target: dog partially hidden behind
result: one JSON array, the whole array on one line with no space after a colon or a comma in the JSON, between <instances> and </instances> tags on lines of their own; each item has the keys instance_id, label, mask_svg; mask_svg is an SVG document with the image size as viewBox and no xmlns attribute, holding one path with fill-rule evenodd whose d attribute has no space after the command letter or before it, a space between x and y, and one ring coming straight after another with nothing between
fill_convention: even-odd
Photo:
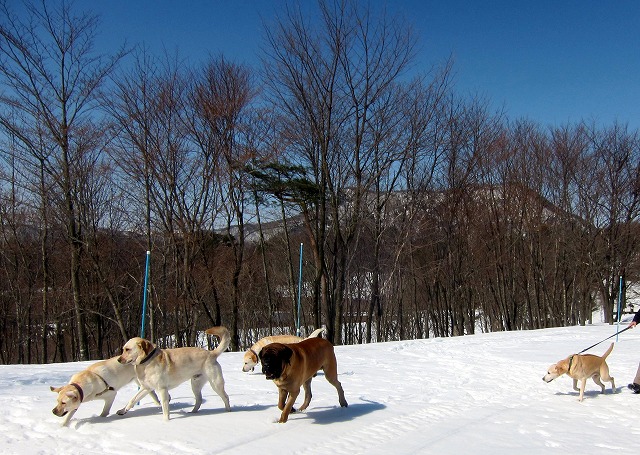
<instances>
[{"instance_id":1,"label":"dog partially hidden behind","mask_svg":"<svg viewBox=\"0 0 640 455\"><path fill-rule=\"evenodd\" d=\"M187 347L168 349L160 349L149 341L138 337L130 339L123 347L122 355L117 359L121 364L134 365L137 378L142 388L118 414L123 415L133 407L136 402L154 390L158 393L161 403L164 419L169 421L169 390L175 388L189 379L196 402L191 412L197 412L202 404L202 389L207 381L212 388L222 399L227 411L231 410L228 397L224 388L224 380L221 367L217 359L222 352L226 351L230 343L230 335L227 328L220 326L207 329L205 333L217 336L220 340L219 345L212 351L195 347Z\"/></svg>"},{"instance_id":2,"label":"dog partially hidden behind","mask_svg":"<svg viewBox=\"0 0 640 455\"><path fill-rule=\"evenodd\" d=\"M605 360L612 351L615 343L611 343L611 345L608 349L602 356L598 356L590 354L574 354L550 366L547 373L542 379L548 383L561 375L566 374L573 379L573 389L579 392L579 401L582 401L586 384L588 378L592 378L595 383L601 387L601 393L605 393L605 386L601 380L611 383L612 391L614 394L616 390L614 379L609 372L609 368ZM576 387L579 379L581 381L580 388Z\"/></svg>"},{"instance_id":3,"label":"dog partially hidden behind","mask_svg":"<svg viewBox=\"0 0 640 455\"><path fill-rule=\"evenodd\" d=\"M255 367L259 362L259 355L262 348L267 345L276 342L285 344L301 342L304 338L293 335L274 335L262 338L252 345L245 353L243 357L243 366L242 371L246 372L253 371ZM323 327L312 332L307 338L315 338L326 332L326 329Z\"/></svg>"},{"instance_id":4,"label":"dog partially hidden behind","mask_svg":"<svg viewBox=\"0 0 640 455\"><path fill-rule=\"evenodd\" d=\"M136 376L133 365L124 365L118 362L118 356L109 359L100 361L91 365L86 369L73 375L68 384L60 387L51 386L50 390L58 394L57 399L57 404L52 411L56 416L64 417L62 425L67 426L70 420L83 402L95 400L104 400L104 406L100 417L107 416L117 394L117 391L134 380ZM156 404L160 403L154 391L152 397Z\"/></svg>"},{"instance_id":5,"label":"dog partially hidden behind","mask_svg":"<svg viewBox=\"0 0 640 455\"><path fill-rule=\"evenodd\" d=\"M328 340L321 338L309 338L297 343L291 344L273 343L266 346L260 351L260 360L262 364L262 370L268 380L273 380L279 390L278 407L282 412L278 423L285 423L290 413L295 411L293 406L300 392L300 388L304 386L305 398L299 410L303 411L307 408L312 397L311 386L312 379L319 370L324 370L325 378L337 389L340 407L348 407L342 386L337 377L337 363L333 346Z\"/></svg>"}]
</instances>

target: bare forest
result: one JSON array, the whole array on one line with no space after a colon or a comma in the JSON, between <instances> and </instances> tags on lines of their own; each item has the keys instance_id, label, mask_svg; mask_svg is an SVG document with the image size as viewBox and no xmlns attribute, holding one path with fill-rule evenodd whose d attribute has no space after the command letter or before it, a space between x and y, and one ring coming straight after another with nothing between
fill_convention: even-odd
<instances>
[{"instance_id":1,"label":"bare forest","mask_svg":"<svg viewBox=\"0 0 640 455\"><path fill-rule=\"evenodd\" d=\"M64 362L112 356L129 337L140 335L147 250L151 253L145 337L162 345L193 345L203 329L222 323L232 331L232 350L245 349L263 335L295 332L300 320L303 335L324 324L328 339L338 345L461 335L482 331L523 330L586 323L599 308L609 323L615 318L621 275L628 287L639 280L640 135L623 124L540 125L491 110L488 99L459 95L452 80L453 62L435 62L429 72L415 73L418 42L407 21L353 0L320 1L320 16L312 21L293 5L265 33L261 68L246 66L222 55L188 66L180 55L153 55L143 47L115 49L110 55L97 52L93 43L101 21L77 3L54 8L43 0L32 3L25 18L13 14L10 1L0 1L0 364Z\"/></svg>"}]
</instances>

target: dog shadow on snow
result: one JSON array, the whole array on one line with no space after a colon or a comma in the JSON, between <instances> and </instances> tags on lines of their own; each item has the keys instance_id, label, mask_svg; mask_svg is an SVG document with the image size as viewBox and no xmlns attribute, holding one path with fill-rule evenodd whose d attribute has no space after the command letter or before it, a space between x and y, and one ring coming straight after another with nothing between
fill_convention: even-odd
<instances>
[{"instance_id":1,"label":"dog shadow on snow","mask_svg":"<svg viewBox=\"0 0 640 455\"><path fill-rule=\"evenodd\" d=\"M349 421L370 413L382 410L386 408L384 404L368 400L360 399L360 402L354 403L345 408L338 406L316 407L309 408L303 412L290 413L289 420L300 418L310 418L314 420L314 423L321 424L329 424Z\"/></svg>"},{"instance_id":2,"label":"dog shadow on snow","mask_svg":"<svg viewBox=\"0 0 640 455\"><path fill-rule=\"evenodd\" d=\"M584 399L586 400L587 398L592 399L601 396L605 397L611 395L616 395L620 393L624 390L624 387L616 387L614 392L608 387L607 387L604 394L598 389L586 390L584 392ZM579 391L570 390L566 392L556 392L555 395L558 396L572 396L579 397Z\"/></svg>"},{"instance_id":3,"label":"dog shadow on snow","mask_svg":"<svg viewBox=\"0 0 640 455\"><path fill-rule=\"evenodd\" d=\"M121 420L143 416L156 416L162 421L162 407L153 403L149 403L140 407L136 406L124 415L117 415L115 409L106 417L101 417L97 415L85 418L76 418L72 419L71 424L78 428L86 424L94 424L107 423L111 421ZM190 412L193 407L193 402L186 401L182 402L173 400L170 404L170 420L208 415L225 414L227 413L223 406L209 408L205 408L207 400L203 398L203 405L197 413ZM254 411L267 409L273 406L267 405L231 406L231 412Z\"/></svg>"}]
</instances>

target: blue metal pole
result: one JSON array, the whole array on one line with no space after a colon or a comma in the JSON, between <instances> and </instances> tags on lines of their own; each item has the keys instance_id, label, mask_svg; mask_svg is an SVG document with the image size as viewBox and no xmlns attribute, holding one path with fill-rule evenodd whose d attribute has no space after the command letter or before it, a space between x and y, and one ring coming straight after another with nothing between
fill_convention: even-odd
<instances>
[{"instance_id":1,"label":"blue metal pole","mask_svg":"<svg viewBox=\"0 0 640 455\"><path fill-rule=\"evenodd\" d=\"M623 291L623 276L620 276L619 281L619 294L618 299L617 320L617 328L616 332L618 333L621 331L619 330L621 318L622 317L621 310ZM618 335L616 335L616 342L618 342Z\"/></svg>"},{"instance_id":2,"label":"blue metal pole","mask_svg":"<svg viewBox=\"0 0 640 455\"><path fill-rule=\"evenodd\" d=\"M301 312L301 299L302 277L303 251L303 243L301 243L300 246L299 270L298 296L298 300L297 305L298 305L297 318L297 336L301 336L300 318Z\"/></svg>"},{"instance_id":3,"label":"blue metal pole","mask_svg":"<svg viewBox=\"0 0 640 455\"><path fill-rule=\"evenodd\" d=\"M148 287L149 268L150 262L150 251L147 251L146 254L145 275L144 279L143 302L142 314L140 338L144 338L145 332L146 309L147 305Z\"/></svg>"}]
</instances>

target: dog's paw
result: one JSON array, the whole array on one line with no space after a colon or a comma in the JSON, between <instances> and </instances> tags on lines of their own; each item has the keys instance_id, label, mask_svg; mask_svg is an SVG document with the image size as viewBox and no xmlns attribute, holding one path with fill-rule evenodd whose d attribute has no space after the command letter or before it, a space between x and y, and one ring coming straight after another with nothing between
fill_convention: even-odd
<instances>
[{"instance_id":1,"label":"dog's paw","mask_svg":"<svg viewBox=\"0 0 640 455\"><path fill-rule=\"evenodd\" d=\"M118 410L116 413L116 414L121 416L126 414L127 412L126 408L125 408Z\"/></svg>"}]
</instances>

